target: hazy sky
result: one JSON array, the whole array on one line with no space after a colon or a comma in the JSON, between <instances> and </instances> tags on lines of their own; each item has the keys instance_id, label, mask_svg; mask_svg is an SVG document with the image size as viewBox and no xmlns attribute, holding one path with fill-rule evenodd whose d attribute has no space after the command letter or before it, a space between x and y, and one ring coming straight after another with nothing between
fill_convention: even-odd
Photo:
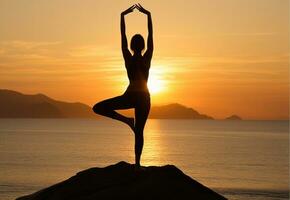
<instances>
[{"instance_id":1,"label":"hazy sky","mask_svg":"<svg viewBox=\"0 0 290 200\"><path fill-rule=\"evenodd\" d=\"M231 114L237 114L247 119L288 119L289 103L289 0L283 0L147 0L139 2L152 12L155 50L151 67L150 84L158 86L152 96L152 104L162 104L176 102L192 107L200 112L219 118L223 118ZM0 88L11 89L26 93L43 93L58 100L79 101L92 105L97 101L122 94L128 83L120 49L120 12L136 2L120 0L0 0ZM140 33L147 37L146 17L136 11L126 17L128 41L134 33Z\"/></svg>"}]
</instances>

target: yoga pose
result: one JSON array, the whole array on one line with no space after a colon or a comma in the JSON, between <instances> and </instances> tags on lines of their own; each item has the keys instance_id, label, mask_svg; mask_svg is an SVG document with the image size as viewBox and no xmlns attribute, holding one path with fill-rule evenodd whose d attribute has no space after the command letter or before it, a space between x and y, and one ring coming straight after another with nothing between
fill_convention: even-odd
<instances>
[{"instance_id":1,"label":"yoga pose","mask_svg":"<svg viewBox=\"0 0 290 200\"><path fill-rule=\"evenodd\" d=\"M128 125L133 131L135 135L135 161L136 167L140 167L140 159L143 147L144 140L143 137L143 132L150 109L150 94L147 85L151 60L153 52L153 36L151 14L139 4L136 4L121 13L121 31L122 51L129 80L129 85L123 95L102 101L94 105L93 109L95 113L120 121ZM146 52L142 55L145 46L143 37L139 34L137 34L132 37L130 47L134 55L132 55L128 48L127 39L125 31L125 15L131 13L136 7L141 12L147 15L148 19L148 31L147 48ZM120 114L115 110L129 109L134 107L135 111L135 118L130 118Z\"/></svg>"}]
</instances>

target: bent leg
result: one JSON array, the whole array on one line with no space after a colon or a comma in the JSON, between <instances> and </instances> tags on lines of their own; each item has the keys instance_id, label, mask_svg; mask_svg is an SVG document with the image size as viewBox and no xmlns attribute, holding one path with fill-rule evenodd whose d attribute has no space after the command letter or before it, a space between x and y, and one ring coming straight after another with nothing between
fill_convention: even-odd
<instances>
[{"instance_id":1,"label":"bent leg","mask_svg":"<svg viewBox=\"0 0 290 200\"><path fill-rule=\"evenodd\" d=\"M150 109L150 99L149 102L147 102L141 106L136 107L135 110L135 121L136 119L135 128L135 162L137 167L141 166L140 165L140 160L142 152L144 142L144 138L143 133L144 129L148 116Z\"/></svg>"},{"instance_id":2,"label":"bent leg","mask_svg":"<svg viewBox=\"0 0 290 200\"><path fill-rule=\"evenodd\" d=\"M116 112L116 111L114 110L134 108L130 101L126 96L122 95L123 96L119 96L102 101L98 103L93 106L93 111L98 114L104 116L123 122L130 126L131 128L134 127L134 120L133 118L129 118Z\"/></svg>"}]
</instances>

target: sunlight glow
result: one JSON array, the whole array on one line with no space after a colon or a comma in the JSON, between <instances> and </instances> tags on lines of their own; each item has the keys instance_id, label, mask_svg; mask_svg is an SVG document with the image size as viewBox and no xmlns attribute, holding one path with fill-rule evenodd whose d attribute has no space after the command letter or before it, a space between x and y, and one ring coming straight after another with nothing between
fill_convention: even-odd
<instances>
[{"instance_id":1,"label":"sunlight glow","mask_svg":"<svg viewBox=\"0 0 290 200\"><path fill-rule=\"evenodd\" d=\"M151 94L155 94L160 93L165 90L165 86L164 82L160 68L155 67L157 68L151 68L148 83L148 87Z\"/></svg>"}]
</instances>

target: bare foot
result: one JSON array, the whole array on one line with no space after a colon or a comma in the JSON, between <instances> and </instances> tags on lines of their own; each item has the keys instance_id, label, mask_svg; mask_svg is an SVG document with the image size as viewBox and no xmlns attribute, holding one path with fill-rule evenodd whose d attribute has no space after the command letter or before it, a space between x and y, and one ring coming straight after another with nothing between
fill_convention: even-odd
<instances>
[{"instance_id":1,"label":"bare foot","mask_svg":"<svg viewBox=\"0 0 290 200\"><path fill-rule=\"evenodd\" d=\"M145 167L135 164L134 169L135 172L145 171L147 169Z\"/></svg>"}]
</instances>

